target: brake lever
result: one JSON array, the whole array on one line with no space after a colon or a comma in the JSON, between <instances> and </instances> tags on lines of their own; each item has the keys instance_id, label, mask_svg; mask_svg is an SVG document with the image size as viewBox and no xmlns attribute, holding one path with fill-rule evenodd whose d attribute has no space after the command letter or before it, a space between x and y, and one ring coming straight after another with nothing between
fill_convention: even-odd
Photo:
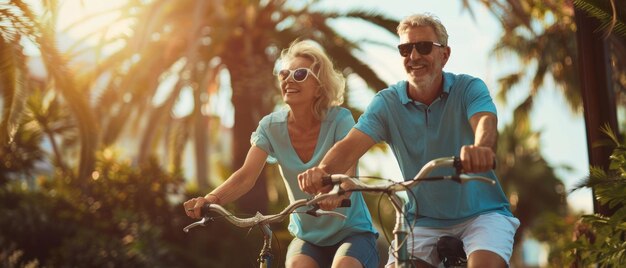
<instances>
[{"instance_id":1,"label":"brake lever","mask_svg":"<svg viewBox=\"0 0 626 268\"><path fill-rule=\"evenodd\" d=\"M338 212L332 211L321 210L318 204L313 204L311 209L307 210L306 213L307 214L316 217L326 215L330 216L334 216L344 220L347 218L346 216Z\"/></svg>"},{"instance_id":2,"label":"brake lever","mask_svg":"<svg viewBox=\"0 0 626 268\"><path fill-rule=\"evenodd\" d=\"M480 176L471 176L464 174L462 174L458 176L462 182L472 181L478 181L486 183L493 185L497 184L496 183L494 180L486 177Z\"/></svg>"},{"instance_id":3,"label":"brake lever","mask_svg":"<svg viewBox=\"0 0 626 268\"><path fill-rule=\"evenodd\" d=\"M183 228L183 231L187 233L192 228L199 226L205 226L205 224L209 219L205 217L202 218L202 219L187 226Z\"/></svg>"}]
</instances>

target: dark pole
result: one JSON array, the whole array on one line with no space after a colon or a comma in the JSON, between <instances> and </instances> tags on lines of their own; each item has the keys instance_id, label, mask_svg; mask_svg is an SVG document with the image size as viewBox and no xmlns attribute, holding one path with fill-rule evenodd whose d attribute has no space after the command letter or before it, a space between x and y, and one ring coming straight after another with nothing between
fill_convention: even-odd
<instances>
[{"instance_id":1,"label":"dark pole","mask_svg":"<svg viewBox=\"0 0 626 268\"><path fill-rule=\"evenodd\" d=\"M607 170L612 149L606 146L592 146L599 141L608 139L599 129L607 124L613 131L618 132L616 109L616 104L612 87L612 82L610 62L610 51L607 42L603 35L604 32L600 30L600 22L596 19L589 16L582 10L575 9L575 19L577 30L577 39L579 62L579 71L584 109L584 116L586 125L587 143L589 158L589 164ZM591 189L594 200L594 211L609 217L612 213L607 206L601 206L596 199L595 190Z\"/></svg>"}]
</instances>

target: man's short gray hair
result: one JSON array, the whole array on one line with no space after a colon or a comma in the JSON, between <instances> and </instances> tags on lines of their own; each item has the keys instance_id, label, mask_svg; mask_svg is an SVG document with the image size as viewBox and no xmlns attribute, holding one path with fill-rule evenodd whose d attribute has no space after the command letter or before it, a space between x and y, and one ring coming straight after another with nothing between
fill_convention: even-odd
<instances>
[{"instance_id":1,"label":"man's short gray hair","mask_svg":"<svg viewBox=\"0 0 626 268\"><path fill-rule=\"evenodd\" d=\"M428 13L421 14L416 14L408 16L401 20L397 28L398 36L409 30L410 28L422 26L429 26L433 28L437 36L438 40L442 45L447 46L448 42L448 35L446 29L438 18L434 14Z\"/></svg>"}]
</instances>

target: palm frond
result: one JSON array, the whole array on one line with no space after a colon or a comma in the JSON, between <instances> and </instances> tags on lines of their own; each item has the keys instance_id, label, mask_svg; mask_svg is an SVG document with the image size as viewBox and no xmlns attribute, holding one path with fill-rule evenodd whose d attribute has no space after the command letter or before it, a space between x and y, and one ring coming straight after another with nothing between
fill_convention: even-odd
<instances>
[{"instance_id":1,"label":"palm frond","mask_svg":"<svg viewBox=\"0 0 626 268\"><path fill-rule=\"evenodd\" d=\"M526 132L530 130L530 123L529 116L532 106L534 98L529 95L524 101L515 108L513 121L515 122L515 131L519 133L522 132Z\"/></svg>"},{"instance_id":2,"label":"palm frond","mask_svg":"<svg viewBox=\"0 0 626 268\"><path fill-rule=\"evenodd\" d=\"M608 136L608 137L614 144L615 145L619 145L620 143L616 133L612 130L611 126L607 123L601 127L601 132Z\"/></svg>"},{"instance_id":3,"label":"palm frond","mask_svg":"<svg viewBox=\"0 0 626 268\"><path fill-rule=\"evenodd\" d=\"M0 114L0 144L7 144L12 140L18 128L24 107L25 97L28 93L28 79L29 69L26 64L27 58L23 52L24 49L21 43L22 36L27 38L35 31L29 17L22 12L22 15L14 15L20 11L14 7L12 12L7 8L0 8L0 25L10 25L6 27L0 27L0 95L3 101L2 110ZM21 29L16 26L25 26L27 29ZM9 14L6 17L1 16Z\"/></svg>"},{"instance_id":4,"label":"palm frond","mask_svg":"<svg viewBox=\"0 0 626 268\"><path fill-rule=\"evenodd\" d=\"M496 96L497 100L502 103L506 103L507 98L509 93L512 88L520 82L522 77L523 77L523 73L519 72L516 72L509 74L502 77L498 79L499 88L498 92Z\"/></svg>"},{"instance_id":5,"label":"palm frond","mask_svg":"<svg viewBox=\"0 0 626 268\"><path fill-rule=\"evenodd\" d=\"M624 20L626 17L626 11L623 10L626 6L623 1L611 0L612 6L607 5L607 1L581 0L574 0L573 2L575 7L583 11L589 15L601 21L601 24L598 30L605 30L605 37L612 33L615 33L626 38L626 21Z\"/></svg>"},{"instance_id":6,"label":"palm frond","mask_svg":"<svg viewBox=\"0 0 626 268\"><path fill-rule=\"evenodd\" d=\"M8 5L4 4L0 5L0 24L4 28L0 32L4 39L9 40L14 40L18 37L24 37L29 38L32 42L39 34L39 28L37 24L36 16L31 11L29 6L22 1L18 0L14 0Z\"/></svg>"},{"instance_id":7,"label":"palm frond","mask_svg":"<svg viewBox=\"0 0 626 268\"><path fill-rule=\"evenodd\" d=\"M341 17L352 18L356 18L361 19L372 24L376 25L394 35L395 35L397 31L398 21L397 19L392 19L373 10L351 10L342 15Z\"/></svg>"}]
</instances>

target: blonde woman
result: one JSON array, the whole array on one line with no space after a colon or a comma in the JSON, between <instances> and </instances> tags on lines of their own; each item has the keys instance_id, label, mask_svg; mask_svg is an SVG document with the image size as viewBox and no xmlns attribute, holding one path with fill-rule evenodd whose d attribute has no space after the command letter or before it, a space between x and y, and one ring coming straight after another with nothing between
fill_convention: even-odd
<instances>
[{"instance_id":1,"label":"blonde woman","mask_svg":"<svg viewBox=\"0 0 626 268\"><path fill-rule=\"evenodd\" d=\"M268 115L261 120L257 129L252 135L251 146L243 166L231 175L229 179L206 196L192 199L184 203L188 215L193 218L200 218L200 207L206 203L224 204L234 201L250 190L255 183L266 161L272 163L278 162L290 201L311 197L302 190L296 175L318 165L328 150L348 133L355 123L350 111L337 105L342 104L345 85L345 80L342 74L334 69L333 64L324 51L310 41L294 42L288 49L282 51L280 62L283 68L277 75L280 85L282 97L288 108ZM294 237L289 246L286 259L286 267L378 267L378 255L375 245L378 234L373 227L370 214L360 193L352 193L350 197L352 205L348 208L336 208L343 197L326 201L321 205L322 209L329 210L333 209L347 216L346 221L333 217L315 217L302 213L291 214L289 230ZM351 163L345 173L356 174L356 163Z\"/></svg>"}]
</instances>

